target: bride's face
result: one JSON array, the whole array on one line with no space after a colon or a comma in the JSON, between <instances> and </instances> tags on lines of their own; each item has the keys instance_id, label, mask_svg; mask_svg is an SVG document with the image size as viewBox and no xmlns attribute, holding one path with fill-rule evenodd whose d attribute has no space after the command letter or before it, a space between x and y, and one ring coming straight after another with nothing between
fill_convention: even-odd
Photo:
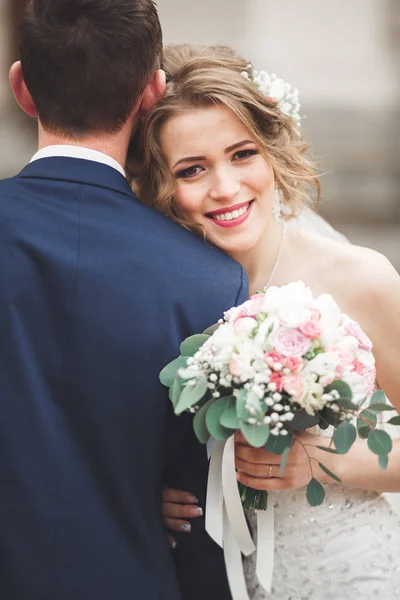
<instances>
[{"instance_id":1,"label":"bride's face","mask_svg":"<svg viewBox=\"0 0 400 600\"><path fill-rule=\"evenodd\" d=\"M253 248L265 235L272 217L275 182L272 168L259 152L248 131L232 111L221 105L207 108L194 109L171 118L162 128L160 143L168 165L176 181L175 209L178 216L205 228L208 239L227 253L245 252Z\"/></svg>"}]
</instances>

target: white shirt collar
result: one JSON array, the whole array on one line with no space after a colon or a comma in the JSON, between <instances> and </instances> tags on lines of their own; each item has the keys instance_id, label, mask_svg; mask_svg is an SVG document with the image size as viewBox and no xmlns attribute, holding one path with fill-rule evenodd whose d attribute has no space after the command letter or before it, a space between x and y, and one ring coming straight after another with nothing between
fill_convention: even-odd
<instances>
[{"instance_id":1,"label":"white shirt collar","mask_svg":"<svg viewBox=\"0 0 400 600\"><path fill-rule=\"evenodd\" d=\"M117 170L125 177L125 172L122 166L113 158L101 152L91 149L79 146L67 145L51 145L40 150L32 157L31 162L44 158L55 157L63 157L83 159L99 163L105 164Z\"/></svg>"}]
</instances>

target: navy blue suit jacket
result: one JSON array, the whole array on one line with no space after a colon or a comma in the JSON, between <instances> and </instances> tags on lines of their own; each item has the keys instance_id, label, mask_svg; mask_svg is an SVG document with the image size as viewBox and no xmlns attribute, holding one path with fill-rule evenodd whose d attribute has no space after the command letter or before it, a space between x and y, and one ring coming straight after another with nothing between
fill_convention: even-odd
<instances>
[{"instance_id":1,"label":"navy blue suit jacket","mask_svg":"<svg viewBox=\"0 0 400 600\"><path fill-rule=\"evenodd\" d=\"M203 241L139 202L121 174L110 167L90 161L68 158L46 158L31 163L17 176L0 183L0 600L178 600L180 594L165 537L160 509L162 472L183 434L187 435L188 418L173 418L165 389L158 383L159 370L178 353L180 340L213 324L227 308L247 298L247 283L241 267ZM187 446L205 454L205 448L191 442ZM176 438L167 443L168 433Z\"/></svg>"}]
</instances>

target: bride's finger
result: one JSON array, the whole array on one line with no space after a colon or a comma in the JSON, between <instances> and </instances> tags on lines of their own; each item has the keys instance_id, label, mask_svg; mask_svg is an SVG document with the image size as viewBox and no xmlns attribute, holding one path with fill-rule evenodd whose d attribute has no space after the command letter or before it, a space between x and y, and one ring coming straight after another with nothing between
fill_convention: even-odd
<instances>
[{"instance_id":1,"label":"bride's finger","mask_svg":"<svg viewBox=\"0 0 400 600\"><path fill-rule=\"evenodd\" d=\"M237 472L237 478L239 482L245 485L254 489L262 490L266 491L273 490L281 490L288 489L291 487L286 480L282 479L278 477L264 478L259 478L251 476L241 472Z\"/></svg>"},{"instance_id":2,"label":"bride's finger","mask_svg":"<svg viewBox=\"0 0 400 600\"><path fill-rule=\"evenodd\" d=\"M164 522L167 528L168 529L174 531L185 533L190 533L191 531L191 525L187 521L176 519L164 518Z\"/></svg>"},{"instance_id":3,"label":"bride's finger","mask_svg":"<svg viewBox=\"0 0 400 600\"><path fill-rule=\"evenodd\" d=\"M181 490L169 488L164 488L163 493L163 502L171 502L185 504L198 504L198 499L194 495L189 492Z\"/></svg>"},{"instance_id":4,"label":"bride's finger","mask_svg":"<svg viewBox=\"0 0 400 600\"><path fill-rule=\"evenodd\" d=\"M235 453L236 457L240 458L245 461L253 463L270 464L280 464L281 460L281 455L276 455L266 451L264 448L256 448L249 446L242 445L238 444L235 448Z\"/></svg>"},{"instance_id":5,"label":"bride's finger","mask_svg":"<svg viewBox=\"0 0 400 600\"><path fill-rule=\"evenodd\" d=\"M236 443L241 444L248 445L248 443L240 431L236 431L235 436L234 434L234 439Z\"/></svg>"},{"instance_id":6,"label":"bride's finger","mask_svg":"<svg viewBox=\"0 0 400 600\"><path fill-rule=\"evenodd\" d=\"M201 507L195 505L189 504L181 504L177 503L163 502L162 507L162 512L163 516L167 517L178 518L194 518L202 516L203 512Z\"/></svg>"},{"instance_id":7,"label":"bride's finger","mask_svg":"<svg viewBox=\"0 0 400 600\"><path fill-rule=\"evenodd\" d=\"M255 477L263 478L278 477L280 476L280 464L270 464L250 463L246 461L241 460L240 458L236 458L235 463L236 469L242 473Z\"/></svg>"}]
</instances>

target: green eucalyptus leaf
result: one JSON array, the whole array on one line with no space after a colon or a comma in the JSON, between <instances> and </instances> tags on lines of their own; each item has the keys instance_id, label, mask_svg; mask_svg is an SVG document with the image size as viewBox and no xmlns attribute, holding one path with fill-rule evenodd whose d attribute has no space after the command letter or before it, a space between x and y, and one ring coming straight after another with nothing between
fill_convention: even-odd
<instances>
[{"instance_id":1,"label":"green eucalyptus leaf","mask_svg":"<svg viewBox=\"0 0 400 600\"><path fill-rule=\"evenodd\" d=\"M210 336L220 327L221 323L216 323L212 325L205 330L203 332L204 335L206 335Z\"/></svg>"},{"instance_id":2,"label":"green eucalyptus leaf","mask_svg":"<svg viewBox=\"0 0 400 600\"><path fill-rule=\"evenodd\" d=\"M385 431L381 430L371 430L368 436L368 446L370 450L379 456L383 456L388 454L392 449L392 441L389 435Z\"/></svg>"},{"instance_id":3,"label":"green eucalyptus leaf","mask_svg":"<svg viewBox=\"0 0 400 600\"><path fill-rule=\"evenodd\" d=\"M193 420L193 426L196 436L201 443L207 443L210 437L210 434L207 427L206 422L206 415L208 410L217 400L213 398L205 403L196 413Z\"/></svg>"},{"instance_id":4,"label":"green eucalyptus leaf","mask_svg":"<svg viewBox=\"0 0 400 600\"><path fill-rule=\"evenodd\" d=\"M236 408L237 418L242 421L247 421L247 419L252 417L251 416L249 412L248 412L246 408L247 394L247 390L243 389L241 389L238 394L236 404Z\"/></svg>"},{"instance_id":5,"label":"green eucalyptus leaf","mask_svg":"<svg viewBox=\"0 0 400 600\"><path fill-rule=\"evenodd\" d=\"M339 483L342 483L342 480L326 467L326 466L319 462L319 466L326 474Z\"/></svg>"},{"instance_id":6,"label":"green eucalyptus leaf","mask_svg":"<svg viewBox=\"0 0 400 600\"><path fill-rule=\"evenodd\" d=\"M342 381L336 381L324 387L324 393L329 393L333 390L336 390L340 396L340 400L338 400L342 405L343 400L351 401L352 397L352 393L351 389L349 385Z\"/></svg>"},{"instance_id":7,"label":"green eucalyptus leaf","mask_svg":"<svg viewBox=\"0 0 400 600\"><path fill-rule=\"evenodd\" d=\"M319 425L322 429L326 429L329 425L334 426L336 426L338 421L338 414L334 412L331 408L325 406L323 410L318 412L319 418Z\"/></svg>"},{"instance_id":8,"label":"green eucalyptus leaf","mask_svg":"<svg viewBox=\"0 0 400 600\"><path fill-rule=\"evenodd\" d=\"M212 436L218 440L226 440L234 433L234 429L227 428L221 425L220 420L223 413L227 405L228 396L227 398L219 398L215 403L210 406L206 414L206 425L209 432Z\"/></svg>"},{"instance_id":9,"label":"green eucalyptus leaf","mask_svg":"<svg viewBox=\"0 0 400 600\"><path fill-rule=\"evenodd\" d=\"M227 402L224 411L221 416L220 420L220 424L224 427L232 429L238 429L240 427L236 412L236 400L232 395L226 398Z\"/></svg>"},{"instance_id":10,"label":"green eucalyptus leaf","mask_svg":"<svg viewBox=\"0 0 400 600\"><path fill-rule=\"evenodd\" d=\"M281 435L274 436L276 435L270 435L266 444L265 445L265 449L270 452L276 455L280 455L284 453L284 452L292 443L293 438L291 434L285 436Z\"/></svg>"},{"instance_id":11,"label":"green eucalyptus leaf","mask_svg":"<svg viewBox=\"0 0 400 600\"><path fill-rule=\"evenodd\" d=\"M240 428L243 435L249 444L254 447L259 448L263 447L267 441L269 437L270 433L270 429L268 425L253 425L240 421Z\"/></svg>"},{"instance_id":12,"label":"green eucalyptus leaf","mask_svg":"<svg viewBox=\"0 0 400 600\"><path fill-rule=\"evenodd\" d=\"M374 392L370 400L370 405L377 404L386 404L386 396L384 392L381 390L379 390Z\"/></svg>"},{"instance_id":13,"label":"green eucalyptus leaf","mask_svg":"<svg viewBox=\"0 0 400 600\"><path fill-rule=\"evenodd\" d=\"M379 459L379 464L380 468L382 471L386 471L388 464L388 455L380 455L378 461Z\"/></svg>"},{"instance_id":14,"label":"green eucalyptus leaf","mask_svg":"<svg viewBox=\"0 0 400 600\"><path fill-rule=\"evenodd\" d=\"M387 404L381 403L375 403L373 404L372 404L367 408L371 411L377 412L390 411L394 411L397 409Z\"/></svg>"},{"instance_id":15,"label":"green eucalyptus leaf","mask_svg":"<svg viewBox=\"0 0 400 600\"><path fill-rule=\"evenodd\" d=\"M203 334L197 334L189 337L182 342L180 348L180 352L182 356L192 357L202 346L209 337L209 335Z\"/></svg>"},{"instance_id":16,"label":"green eucalyptus leaf","mask_svg":"<svg viewBox=\"0 0 400 600\"><path fill-rule=\"evenodd\" d=\"M370 425L373 429L377 424L377 417L376 413L371 410L368 409L364 409L360 414L357 420L357 428L362 427L368 426Z\"/></svg>"},{"instance_id":17,"label":"green eucalyptus leaf","mask_svg":"<svg viewBox=\"0 0 400 600\"><path fill-rule=\"evenodd\" d=\"M206 377L202 375L195 381L195 385L191 385L188 383L184 386L177 403L175 407L175 413L178 415L184 411L198 403L204 396L208 390L207 385L207 381Z\"/></svg>"},{"instance_id":18,"label":"green eucalyptus leaf","mask_svg":"<svg viewBox=\"0 0 400 600\"><path fill-rule=\"evenodd\" d=\"M176 377L172 385L169 390L169 397L174 407L175 414L177 414L176 411L176 407L178 403L183 387L182 382L179 377Z\"/></svg>"},{"instance_id":19,"label":"green eucalyptus leaf","mask_svg":"<svg viewBox=\"0 0 400 600\"><path fill-rule=\"evenodd\" d=\"M335 431L333 438L334 443L337 450L339 454L343 454L347 453L356 439L357 435L356 428L349 421L345 420L338 427Z\"/></svg>"},{"instance_id":20,"label":"green eucalyptus leaf","mask_svg":"<svg viewBox=\"0 0 400 600\"><path fill-rule=\"evenodd\" d=\"M339 454L337 450L331 447L319 446L315 446L319 449L328 453L337 454Z\"/></svg>"},{"instance_id":21,"label":"green eucalyptus leaf","mask_svg":"<svg viewBox=\"0 0 400 600\"><path fill-rule=\"evenodd\" d=\"M344 399L340 399L337 401L339 405L343 408L347 410L359 410L359 406L356 404L355 404L346 398Z\"/></svg>"},{"instance_id":22,"label":"green eucalyptus leaf","mask_svg":"<svg viewBox=\"0 0 400 600\"><path fill-rule=\"evenodd\" d=\"M291 422L286 423L286 427L292 431L303 431L318 424L319 423L319 419L318 415L309 415L305 410L299 410L294 413L294 417Z\"/></svg>"},{"instance_id":23,"label":"green eucalyptus leaf","mask_svg":"<svg viewBox=\"0 0 400 600\"><path fill-rule=\"evenodd\" d=\"M357 432L360 439L367 439L370 431L372 430L367 426L364 423L364 426L360 427L358 427Z\"/></svg>"},{"instance_id":24,"label":"green eucalyptus leaf","mask_svg":"<svg viewBox=\"0 0 400 600\"><path fill-rule=\"evenodd\" d=\"M180 356L172 361L161 370L159 377L160 381L164 386L169 387L173 385L177 372L180 368L184 368L186 367L188 356Z\"/></svg>"},{"instance_id":25,"label":"green eucalyptus leaf","mask_svg":"<svg viewBox=\"0 0 400 600\"><path fill-rule=\"evenodd\" d=\"M283 452L282 454L280 470L280 477L282 477L286 466L287 461L291 448L291 446L287 446ZM283 436L286 437L288 436Z\"/></svg>"},{"instance_id":26,"label":"green eucalyptus leaf","mask_svg":"<svg viewBox=\"0 0 400 600\"><path fill-rule=\"evenodd\" d=\"M388 421L388 424L395 425L400 425L400 415L393 417Z\"/></svg>"},{"instance_id":27,"label":"green eucalyptus leaf","mask_svg":"<svg viewBox=\"0 0 400 600\"><path fill-rule=\"evenodd\" d=\"M308 501L311 506L316 506L321 505L324 500L325 496L325 491L323 485L314 478L312 478L307 486L306 496Z\"/></svg>"}]
</instances>

